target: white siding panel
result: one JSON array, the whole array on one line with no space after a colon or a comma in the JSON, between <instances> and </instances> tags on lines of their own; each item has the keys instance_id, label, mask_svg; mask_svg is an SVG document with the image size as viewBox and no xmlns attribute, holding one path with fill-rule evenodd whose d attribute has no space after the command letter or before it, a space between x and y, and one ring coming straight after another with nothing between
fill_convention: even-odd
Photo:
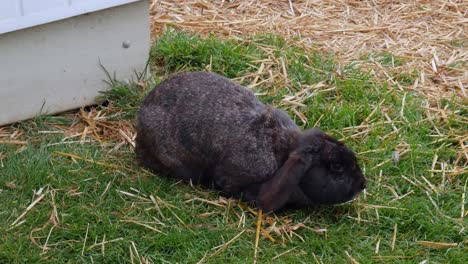
<instances>
[{"instance_id":1,"label":"white siding panel","mask_svg":"<svg viewBox=\"0 0 468 264\"><path fill-rule=\"evenodd\" d=\"M56 9L57 12L62 9L68 5L69 5L68 0L39 0L41 1L35 0L22 0L23 9L23 13L25 17L31 14L50 11L52 9Z\"/></svg>"},{"instance_id":2,"label":"white siding panel","mask_svg":"<svg viewBox=\"0 0 468 264\"><path fill-rule=\"evenodd\" d=\"M18 2L17 0L0 0L0 26L1 28L2 19L8 19L16 17L19 13L19 9Z\"/></svg>"},{"instance_id":3,"label":"white siding panel","mask_svg":"<svg viewBox=\"0 0 468 264\"><path fill-rule=\"evenodd\" d=\"M75 16L100 10L125 4L139 1L141 0L0 0L0 34L60 20Z\"/></svg>"},{"instance_id":4,"label":"white siding panel","mask_svg":"<svg viewBox=\"0 0 468 264\"><path fill-rule=\"evenodd\" d=\"M150 43L150 26L148 1L140 1L61 20L0 35L0 126L33 117L39 114L51 114L95 103L99 92L110 88L104 81L108 78L100 64L119 80L132 80L135 76L135 72L142 72L145 68L149 53ZM122 45L125 41L130 45Z\"/></svg>"}]
</instances>

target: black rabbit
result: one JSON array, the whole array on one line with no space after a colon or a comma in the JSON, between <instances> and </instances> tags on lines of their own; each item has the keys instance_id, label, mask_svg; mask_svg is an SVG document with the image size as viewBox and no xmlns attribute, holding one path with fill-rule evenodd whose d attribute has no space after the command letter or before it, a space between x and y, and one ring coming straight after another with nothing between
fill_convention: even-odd
<instances>
[{"instance_id":1,"label":"black rabbit","mask_svg":"<svg viewBox=\"0 0 468 264\"><path fill-rule=\"evenodd\" d=\"M174 75L162 82L146 97L140 110L137 121L136 153L139 161L145 166L157 172L165 172L172 176L182 180L214 187L228 195L256 201L257 206L267 212L278 210L286 205L301 206L341 203L352 199L365 188L366 181L359 167L354 153L343 144L317 129L301 131L285 112L260 102L251 91L217 74L205 72L188 72Z\"/></svg>"}]
</instances>

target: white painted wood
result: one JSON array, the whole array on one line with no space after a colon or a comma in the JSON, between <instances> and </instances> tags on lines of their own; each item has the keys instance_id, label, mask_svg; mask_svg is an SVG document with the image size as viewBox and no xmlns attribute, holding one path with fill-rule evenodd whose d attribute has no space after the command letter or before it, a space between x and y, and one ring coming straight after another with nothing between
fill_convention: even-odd
<instances>
[{"instance_id":1,"label":"white painted wood","mask_svg":"<svg viewBox=\"0 0 468 264\"><path fill-rule=\"evenodd\" d=\"M64 19L71 17L104 9L130 3L141 0L0 0L0 34L30 27Z\"/></svg>"},{"instance_id":2,"label":"white painted wood","mask_svg":"<svg viewBox=\"0 0 468 264\"><path fill-rule=\"evenodd\" d=\"M108 85L103 81L108 79L99 63L103 64L111 74L115 73L118 80L131 79L135 77L134 72L142 72L147 62L150 44L149 12L148 1L139 1L132 3L33 27L2 34L0 34L0 125L6 124L34 117L41 114L51 114L95 103L100 91L108 89Z\"/></svg>"}]
</instances>

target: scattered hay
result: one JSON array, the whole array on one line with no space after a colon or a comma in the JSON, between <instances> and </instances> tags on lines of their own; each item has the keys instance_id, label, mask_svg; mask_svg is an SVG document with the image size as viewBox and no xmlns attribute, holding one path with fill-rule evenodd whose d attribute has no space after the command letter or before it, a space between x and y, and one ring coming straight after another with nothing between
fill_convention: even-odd
<instances>
[{"instance_id":1,"label":"scattered hay","mask_svg":"<svg viewBox=\"0 0 468 264\"><path fill-rule=\"evenodd\" d=\"M8 230L14 229L20 226L26 222L25 218L28 213L32 212L37 205L44 200L50 204L51 210L50 216L46 222L42 226L33 228L30 232L29 237L32 243L33 244L41 249L43 254L50 250L52 248L48 244L51 235L54 229L60 225L60 221L58 212L57 207L55 201L56 190L51 187L52 186L47 185L47 186L40 188L37 191L33 190L33 201L28 205L21 215L20 215L10 224L10 228ZM48 227L50 224L51 226L45 241L43 245L38 241L39 237L36 237L35 234L42 231Z\"/></svg>"},{"instance_id":2,"label":"scattered hay","mask_svg":"<svg viewBox=\"0 0 468 264\"><path fill-rule=\"evenodd\" d=\"M457 247L459 245L456 243L446 243L427 241L417 241L416 243L422 246L434 249L444 249Z\"/></svg>"},{"instance_id":3,"label":"scattered hay","mask_svg":"<svg viewBox=\"0 0 468 264\"><path fill-rule=\"evenodd\" d=\"M98 144L110 150L109 153L114 152L127 145L131 148L135 148L135 142L136 132L134 126L133 121L119 118L125 110L113 107L110 105L104 108L98 107L87 107L86 111L83 107L79 111L63 113L59 116L68 121L64 123L57 121L56 123L53 118L42 123L48 127L48 130L37 130L38 136L29 135L25 130L14 125L2 127L0 129L0 144L12 145L17 147L15 154L17 154L24 150L27 145L42 141L42 135L51 134L60 134L64 136L57 142L49 143L45 145L46 147L60 145L81 144ZM75 160L80 160L115 169L123 169L123 167L113 164L97 161L71 153L56 152L55 155L69 157ZM0 167L3 159L7 157L7 154L0 152ZM132 170L126 167L126 170ZM37 125L33 122L32 125Z\"/></svg>"},{"instance_id":4,"label":"scattered hay","mask_svg":"<svg viewBox=\"0 0 468 264\"><path fill-rule=\"evenodd\" d=\"M466 47L468 38L467 19L468 1L429 0L407 1L357 1L351 0L329 1L318 0L300 1L205 1L201 0L175 1L163 1L153 0L151 6L152 35L160 35L170 25L204 35L213 34L224 37L236 38L242 35L250 35L258 33L278 33L288 38L299 37L303 47L315 47L320 50L336 54L338 62L345 64L352 62L378 76L379 80L393 84L402 89L420 92L429 98L451 97L454 95L467 98L468 72L465 67L468 59L468 51Z\"/></svg>"},{"instance_id":5,"label":"scattered hay","mask_svg":"<svg viewBox=\"0 0 468 264\"><path fill-rule=\"evenodd\" d=\"M257 263L258 245L259 245L260 232L262 224L262 217L263 219L262 209L259 209L258 213L258 217L256 227L256 231L254 247L254 263Z\"/></svg>"}]
</instances>

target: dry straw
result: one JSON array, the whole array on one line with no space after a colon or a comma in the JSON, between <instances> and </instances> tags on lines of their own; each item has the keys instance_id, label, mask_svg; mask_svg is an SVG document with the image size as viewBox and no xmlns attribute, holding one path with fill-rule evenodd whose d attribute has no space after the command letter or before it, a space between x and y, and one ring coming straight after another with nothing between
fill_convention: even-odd
<instances>
[{"instance_id":1,"label":"dry straw","mask_svg":"<svg viewBox=\"0 0 468 264\"><path fill-rule=\"evenodd\" d=\"M288 38L299 36L304 47L313 47L336 54L340 63L353 62L371 70L383 80L409 90L415 90L434 98L457 96L467 97L468 73L465 67L468 59L468 51L465 46L468 39L467 18L468 2L463 0L369 1L342 0L334 1L320 0L292 1L250 1L204 1L200 0L184 1L177 0L165 1L153 0L151 6L152 35L160 35L169 25L205 35L211 33L219 36L234 38L238 36L269 32L280 34ZM416 71L419 75L412 84L402 83L391 77L402 72L410 74ZM394 54L389 67L382 66L374 57L385 52ZM362 56L369 55L370 49L374 55L369 56L371 60L361 61ZM404 63L395 63L395 58L402 58Z\"/></svg>"}]
</instances>

